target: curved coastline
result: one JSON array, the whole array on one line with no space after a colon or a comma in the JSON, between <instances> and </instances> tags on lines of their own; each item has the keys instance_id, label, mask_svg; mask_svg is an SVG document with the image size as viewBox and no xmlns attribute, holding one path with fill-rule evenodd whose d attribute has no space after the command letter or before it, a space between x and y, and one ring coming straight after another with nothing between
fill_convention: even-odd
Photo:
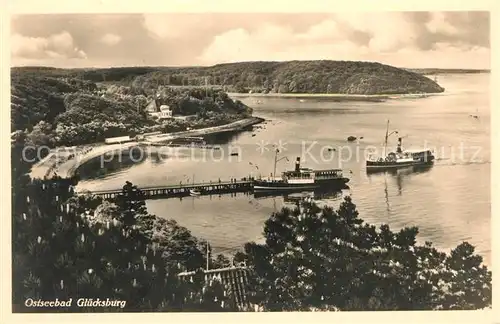
<instances>
[{"instance_id":1,"label":"curved coastline","mask_svg":"<svg viewBox=\"0 0 500 324\"><path fill-rule=\"evenodd\" d=\"M62 178L69 178L75 175L76 170L81 166L91 160L108 153L113 152L122 152L149 143L160 143L165 141L187 136L198 136L228 132L238 131L250 126L261 123L266 119L259 117L250 117L228 124L212 127L172 133L167 133L148 137L144 140L111 145L102 143L80 147L62 148L57 148L51 151L49 155L34 165L30 173L30 178L43 178L53 173ZM81 151L86 152L81 155Z\"/></svg>"}]
</instances>

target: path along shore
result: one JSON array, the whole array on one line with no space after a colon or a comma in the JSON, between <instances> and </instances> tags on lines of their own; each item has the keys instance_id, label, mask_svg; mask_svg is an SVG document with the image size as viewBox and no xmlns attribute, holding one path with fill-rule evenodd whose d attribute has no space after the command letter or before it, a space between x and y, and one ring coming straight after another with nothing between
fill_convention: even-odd
<instances>
[{"instance_id":1,"label":"path along shore","mask_svg":"<svg viewBox=\"0 0 500 324\"><path fill-rule=\"evenodd\" d=\"M258 117L251 117L227 124L218 126L179 132L162 134L150 136L141 141L136 141L114 144L106 144L100 143L83 146L65 147L61 147L51 150L47 156L33 166L29 177L43 179L45 176L49 178L56 174L63 178L68 178L74 175L77 168L89 161L110 152L120 152L142 144L155 143L172 140L178 138L190 136L201 136L219 133L238 131L250 126L263 122L265 119Z\"/></svg>"}]
</instances>

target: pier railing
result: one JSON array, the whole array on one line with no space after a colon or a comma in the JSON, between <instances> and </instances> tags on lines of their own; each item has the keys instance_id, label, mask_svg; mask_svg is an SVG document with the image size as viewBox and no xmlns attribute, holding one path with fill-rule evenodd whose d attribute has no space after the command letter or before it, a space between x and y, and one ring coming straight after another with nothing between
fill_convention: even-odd
<instances>
[{"instance_id":1,"label":"pier railing","mask_svg":"<svg viewBox=\"0 0 500 324\"><path fill-rule=\"evenodd\" d=\"M181 183L172 185L141 187L139 189L144 192L147 198L164 197L162 198L188 196L191 194L191 190L197 190L200 195L220 194L225 193L250 192L253 187L251 180L235 180L233 181L216 181L191 184L187 183L185 184ZM115 189L113 190L101 190L91 191L90 193L94 195L101 196L106 199L109 198L113 198L122 193L122 189Z\"/></svg>"}]
</instances>

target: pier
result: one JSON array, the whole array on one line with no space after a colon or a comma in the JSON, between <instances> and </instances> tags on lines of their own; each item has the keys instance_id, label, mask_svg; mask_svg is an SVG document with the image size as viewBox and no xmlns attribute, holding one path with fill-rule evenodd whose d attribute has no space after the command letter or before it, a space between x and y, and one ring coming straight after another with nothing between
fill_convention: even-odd
<instances>
[{"instance_id":1,"label":"pier","mask_svg":"<svg viewBox=\"0 0 500 324\"><path fill-rule=\"evenodd\" d=\"M146 199L182 197L190 196L190 190L197 189L201 195L224 194L233 193L253 192L253 185L251 180L234 180L236 181L212 182L206 183L168 185L151 187L141 187L140 190L144 192ZM90 193L94 195L103 197L105 199L113 198L122 193L122 189L117 189L113 190L109 190L91 191Z\"/></svg>"}]
</instances>

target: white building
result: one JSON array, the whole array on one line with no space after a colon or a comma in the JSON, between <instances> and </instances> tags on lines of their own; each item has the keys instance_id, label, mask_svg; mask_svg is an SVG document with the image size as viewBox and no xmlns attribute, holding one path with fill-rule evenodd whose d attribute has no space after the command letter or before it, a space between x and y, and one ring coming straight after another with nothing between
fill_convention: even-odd
<instances>
[{"instance_id":1,"label":"white building","mask_svg":"<svg viewBox=\"0 0 500 324\"><path fill-rule=\"evenodd\" d=\"M159 115L158 114L159 119L168 119L173 118L173 116L171 108L167 105L161 105Z\"/></svg>"},{"instance_id":2,"label":"white building","mask_svg":"<svg viewBox=\"0 0 500 324\"><path fill-rule=\"evenodd\" d=\"M122 136L120 137L106 138L105 141L106 144L113 144L124 143L132 141L133 140L129 137L131 136Z\"/></svg>"}]
</instances>

